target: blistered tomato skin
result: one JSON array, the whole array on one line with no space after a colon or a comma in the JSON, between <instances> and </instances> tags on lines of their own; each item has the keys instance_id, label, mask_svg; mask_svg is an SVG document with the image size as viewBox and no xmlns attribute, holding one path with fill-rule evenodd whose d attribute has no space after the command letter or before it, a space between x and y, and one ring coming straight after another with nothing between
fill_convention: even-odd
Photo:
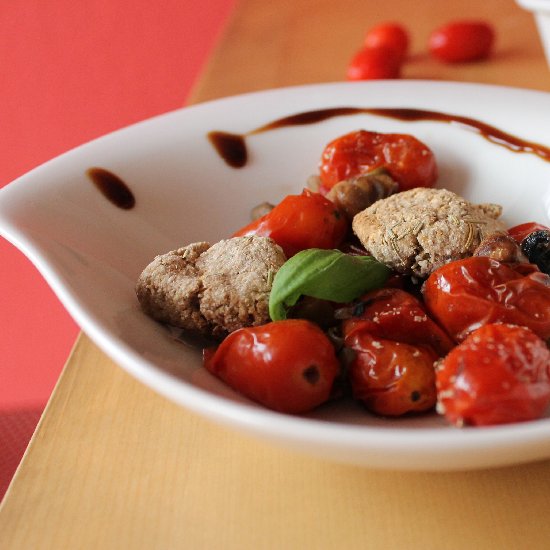
<instances>
[{"instance_id":1,"label":"blistered tomato skin","mask_svg":"<svg viewBox=\"0 0 550 550\"><path fill-rule=\"evenodd\" d=\"M377 47L365 47L356 52L348 64L346 78L353 81L360 80L397 79L400 75L401 63L401 58L399 53L392 49L385 46L379 46Z\"/></svg>"},{"instance_id":2,"label":"blistered tomato skin","mask_svg":"<svg viewBox=\"0 0 550 550\"><path fill-rule=\"evenodd\" d=\"M477 61L487 58L490 54L493 46L495 35L494 29L488 23L481 21L454 21L443 26L435 30L430 36L428 46L430 51L433 56L442 61L449 63L453 63Z\"/></svg>"},{"instance_id":3,"label":"blistered tomato skin","mask_svg":"<svg viewBox=\"0 0 550 550\"><path fill-rule=\"evenodd\" d=\"M423 287L424 302L429 312L449 334L458 342L464 340L470 333L484 325L500 322L519 325L528 327L544 340L550 339L550 277L529 264L520 264L515 268L486 257L471 257L447 264L432 273L426 281Z\"/></svg>"},{"instance_id":4,"label":"blistered tomato skin","mask_svg":"<svg viewBox=\"0 0 550 550\"><path fill-rule=\"evenodd\" d=\"M308 412L330 399L334 383L340 371L340 366L335 354L334 347L320 328L311 322L299 319L282 321L272 322L262 326L240 329L230 334L216 350L205 350L203 354L204 364L207 370L222 380L235 390L255 401L269 408L280 412L296 414Z\"/></svg>"},{"instance_id":5,"label":"blistered tomato skin","mask_svg":"<svg viewBox=\"0 0 550 550\"><path fill-rule=\"evenodd\" d=\"M364 45L367 48L377 48L381 47L393 49L399 57L400 61L404 60L408 52L409 42L409 36L406 28L398 23L387 22L378 25L369 29L365 36Z\"/></svg>"},{"instance_id":6,"label":"blistered tomato skin","mask_svg":"<svg viewBox=\"0 0 550 550\"><path fill-rule=\"evenodd\" d=\"M393 178L398 182L400 192L416 187L433 187L436 183L438 172L434 154L425 144L412 136L404 134L385 134L363 130L359 130L338 137L327 145L322 154L319 174L321 181L322 191L327 192L338 182L355 176L369 172L377 168L385 167Z\"/></svg>"},{"instance_id":7,"label":"blistered tomato skin","mask_svg":"<svg viewBox=\"0 0 550 550\"><path fill-rule=\"evenodd\" d=\"M288 195L272 210L267 214L236 232L233 236L257 235L271 238L282 247L288 259L299 251L311 248L319 248L326 249L337 248L343 241L348 232L349 226L345 217L335 206L332 202L318 193L314 193L305 189L301 195Z\"/></svg>"},{"instance_id":8,"label":"blistered tomato skin","mask_svg":"<svg viewBox=\"0 0 550 550\"><path fill-rule=\"evenodd\" d=\"M436 402L434 361L438 358L433 351L427 348L375 337L367 333L356 333L346 339L346 347L353 350L355 356L348 368L353 397L363 403L368 410L382 416L401 416L405 414L424 412L433 408Z\"/></svg>"},{"instance_id":9,"label":"blistered tomato skin","mask_svg":"<svg viewBox=\"0 0 550 550\"><path fill-rule=\"evenodd\" d=\"M544 342L526 327L491 323L474 332L462 343L451 351L445 359L439 363L436 369L436 383L438 395L437 409L454 425L461 427L465 425L482 426L528 421L540 418L548 408L550 401L550 351Z\"/></svg>"},{"instance_id":10,"label":"blistered tomato skin","mask_svg":"<svg viewBox=\"0 0 550 550\"><path fill-rule=\"evenodd\" d=\"M353 358L349 367L350 381L354 397L363 402L367 409L380 415L391 416L422 412L433 408L436 400L434 362L449 351L455 343L427 315L420 302L413 296L399 288L385 288L365 294L351 309L351 316L343 321L342 330L345 347L353 351Z\"/></svg>"},{"instance_id":11,"label":"blistered tomato skin","mask_svg":"<svg viewBox=\"0 0 550 550\"><path fill-rule=\"evenodd\" d=\"M422 304L414 296L399 288L383 288L366 294L355 304L352 310L353 314L350 318L343 321L342 328L344 338L348 339L356 334L367 333L377 337L393 340L414 345L420 345L431 348L438 357L444 356L453 348L454 342L428 315Z\"/></svg>"}]
</instances>

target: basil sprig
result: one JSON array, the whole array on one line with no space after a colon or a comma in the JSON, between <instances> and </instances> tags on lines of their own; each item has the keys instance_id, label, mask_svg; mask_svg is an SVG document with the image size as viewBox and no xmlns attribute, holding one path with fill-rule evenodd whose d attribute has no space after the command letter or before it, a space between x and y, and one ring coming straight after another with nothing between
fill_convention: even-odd
<instances>
[{"instance_id":1,"label":"basil sprig","mask_svg":"<svg viewBox=\"0 0 550 550\"><path fill-rule=\"evenodd\" d=\"M390 274L390 269L370 256L357 256L346 254L337 250L313 249L308 249L298 253L285 262L275 275L270 295L269 306L269 311L272 321L281 320L286 318L287 309L295 305L301 295L342 303L351 301L368 291L382 286Z\"/></svg>"}]
</instances>

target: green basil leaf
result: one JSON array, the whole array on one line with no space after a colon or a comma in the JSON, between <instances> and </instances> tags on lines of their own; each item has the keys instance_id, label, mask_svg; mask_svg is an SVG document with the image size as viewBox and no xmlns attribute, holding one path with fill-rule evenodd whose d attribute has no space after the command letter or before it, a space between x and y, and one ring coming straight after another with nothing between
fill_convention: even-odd
<instances>
[{"instance_id":1,"label":"green basil leaf","mask_svg":"<svg viewBox=\"0 0 550 550\"><path fill-rule=\"evenodd\" d=\"M302 295L343 303L351 301L368 291L383 286L390 273L390 269L370 256L353 256L336 250L314 249L308 249L298 253L291 258L279 269L274 278L269 301L269 312L272 320L281 320L286 318L287 309L293 306Z\"/></svg>"}]
</instances>

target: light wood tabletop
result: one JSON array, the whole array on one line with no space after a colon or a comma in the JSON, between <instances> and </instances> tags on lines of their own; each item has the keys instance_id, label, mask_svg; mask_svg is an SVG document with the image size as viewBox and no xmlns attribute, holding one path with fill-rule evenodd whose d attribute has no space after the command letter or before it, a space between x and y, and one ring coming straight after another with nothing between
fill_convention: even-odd
<instances>
[{"instance_id":1,"label":"light wood tabletop","mask_svg":"<svg viewBox=\"0 0 550 550\"><path fill-rule=\"evenodd\" d=\"M550 547L550 461L490 470L438 473L380 471L331 463L290 452L216 425L160 397L125 373L82 335L78 339L0 511L0 549L31 549L274 548L473 549L546 549ZM411 28L412 56L404 69L403 78L480 82L550 91L550 74L532 17L510 0L431 2L427 0L407 1L241 0L191 97L194 103L238 93L297 84L342 80L347 62L369 26L384 20L399 20ZM439 64L427 55L426 44L430 30L452 18L486 18L497 28L496 54L488 62L454 65Z\"/></svg>"}]
</instances>

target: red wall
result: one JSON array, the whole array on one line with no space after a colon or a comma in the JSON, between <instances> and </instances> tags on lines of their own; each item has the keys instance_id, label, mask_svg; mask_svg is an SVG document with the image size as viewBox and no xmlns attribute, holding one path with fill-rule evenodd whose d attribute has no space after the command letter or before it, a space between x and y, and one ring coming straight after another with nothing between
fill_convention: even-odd
<instances>
[{"instance_id":1,"label":"red wall","mask_svg":"<svg viewBox=\"0 0 550 550\"><path fill-rule=\"evenodd\" d=\"M0 15L0 187L45 161L91 139L134 122L181 106L234 5L236 0L167 0L157 3L140 0L51 0L17 0L3 3ZM28 260L10 244L0 238L0 370L0 410L42 406L48 399L79 330Z\"/></svg>"}]
</instances>

